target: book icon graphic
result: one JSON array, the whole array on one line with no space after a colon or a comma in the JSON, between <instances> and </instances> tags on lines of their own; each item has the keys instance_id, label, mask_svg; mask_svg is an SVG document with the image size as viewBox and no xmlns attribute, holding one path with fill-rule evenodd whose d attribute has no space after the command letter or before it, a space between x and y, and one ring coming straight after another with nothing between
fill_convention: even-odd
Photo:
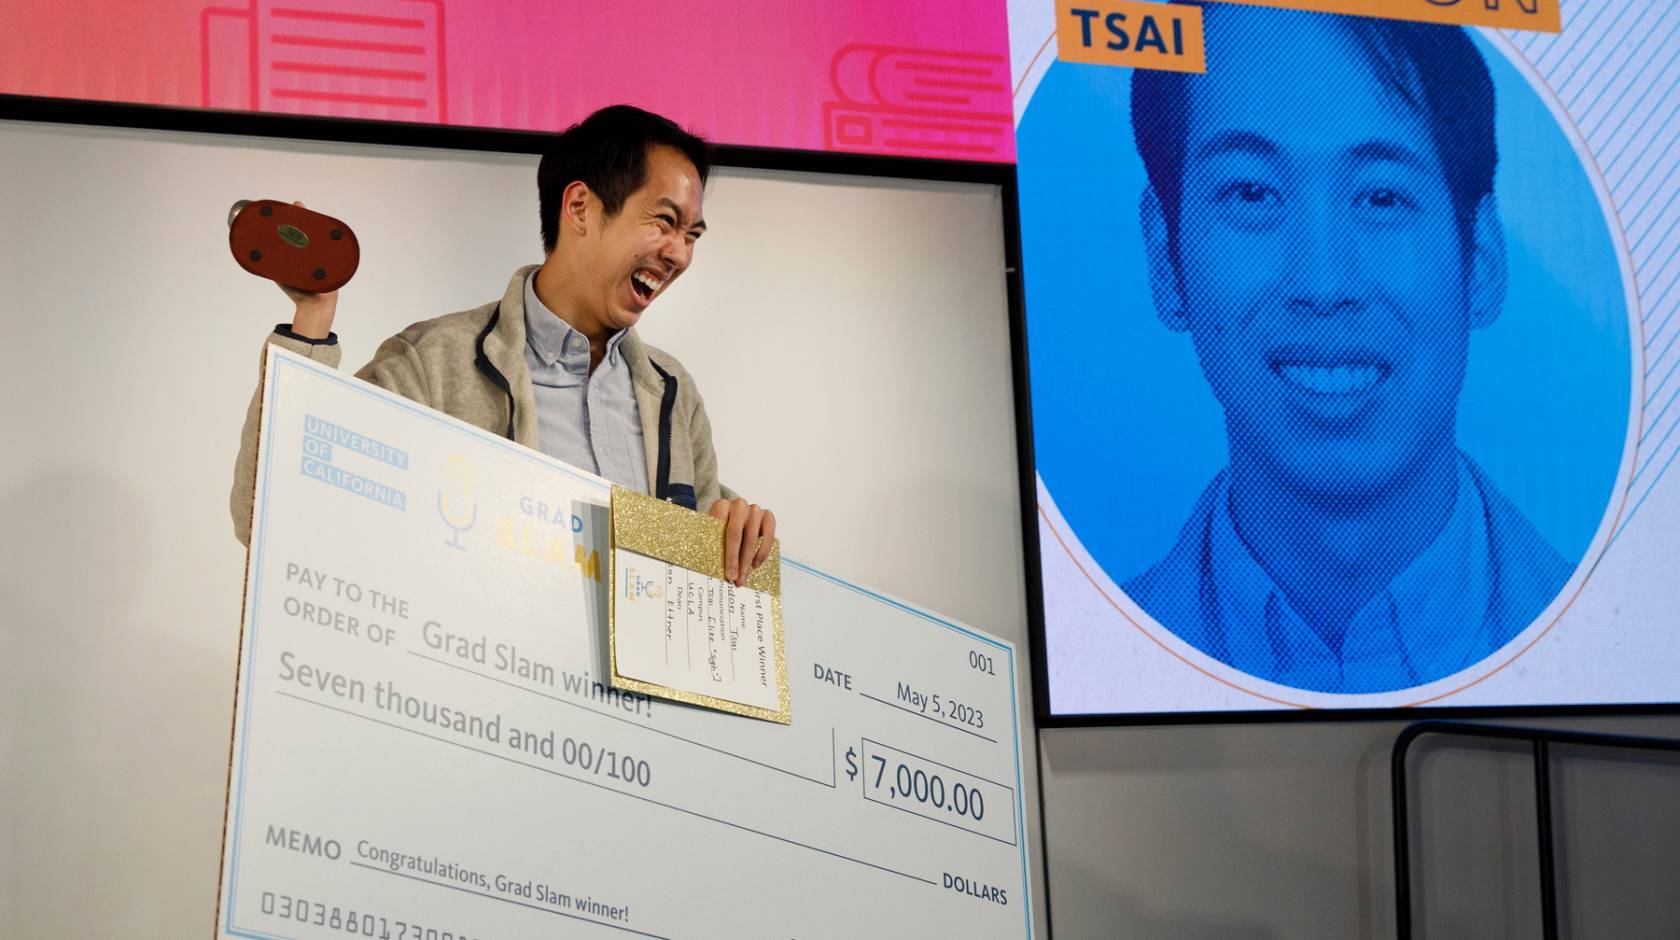
<instances>
[{"instance_id":1,"label":"book icon graphic","mask_svg":"<svg viewBox=\"0 0 1680 940\"><path fill-rule=\"evenodd\" d=\"M1005 56L849 43L836 52L830 64L831 87L838 99L824 104L825 144L830 150L972 160L1013 160L1014 150L1008 62Z\"/></svg>"},{"instance_id":2,"label":"book icon graphic","mask_svg":"<svg viewBox=\"0 0 1680 940\"><path fill-rule=\"evenodd\" d=\"M443 1L435 0L252 0L247 5L208 7L201 16L201 64L205 107L424 123L447 123Z\"/></svg>"}]
</instances>

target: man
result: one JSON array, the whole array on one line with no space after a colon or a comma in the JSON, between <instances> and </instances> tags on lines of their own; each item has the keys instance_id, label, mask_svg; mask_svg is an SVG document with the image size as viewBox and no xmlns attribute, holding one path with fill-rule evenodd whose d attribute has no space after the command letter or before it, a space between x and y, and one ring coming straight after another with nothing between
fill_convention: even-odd
<instances>
[{"instance_id":1,"label":"man","mask_svg":"<svg viewBox=\"0 0 1680 940\"><path fill-rule=\"evenodd\" d=\"M415 324L383 344L356 376L626 486L692 508L703 507L725 523L725 571L738 586L767 558L775 532L774 514L737 496L719 483L708 418L693 381L675 357L641 342L633 328L650 305L691 263L696 242L705 230L701 201L710 166L710 146L665 118L627 105L604 108L558 136L538 167L538 187L545 260L515 272L499 302ZM313 294L286 289L296 306L293 322L278 326L268 341L336 368L340 354L333 331L337 292ZM230 504L238 537L248 544L260 393L249 405Z\"/></svg>"},{"instance_id":2,"label":"man","mask_svg":"<svg viewBox=\"0 0 1680 940\"><path fill-rule=\"evenodd\" d=\"M1493 191L1496 157L1492 79L1470 39L1458 28L1213 4L1205 7L1208 72L1193 76L1140 71L1133 76L1133 126L1150 181L1140 203L1154 304L1164 325L1187 333L1225 418L1230 464L1205 488L1169 555L1123 587L1145 611L1191 644L1242 671L1284 685L1323 692L1368 693L1418 686L1462 670L1491 654L1527 626L1562 588L1571 568L1455 442L1456 407L1467 363L1469 333L1497 320L1507 280L1503 237Z\"/></svg>"}]
</instances>

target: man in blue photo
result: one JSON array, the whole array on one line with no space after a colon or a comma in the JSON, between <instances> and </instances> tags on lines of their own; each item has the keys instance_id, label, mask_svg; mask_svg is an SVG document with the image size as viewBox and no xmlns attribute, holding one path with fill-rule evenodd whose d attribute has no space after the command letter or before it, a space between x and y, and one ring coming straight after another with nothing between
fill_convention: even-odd
<instances>
[{"instance_id":1,"label":"man in blue photo","mask_svg":"<svg viewBox=\"0 0 1680 940\"><path fill-rule=\"evenodd\" d=\"M1206 75L1137 71L1132 84L1132 126L1150 180L1140 205L1155 309L1168 329L1187 332L1225 420L1230 462L1203 491L1169 554L1123 587L1148 614L1197 648L1241 671L1285 686L1331 693L1381 692L1422 685L1469 667L1504 645L1538 616L1570 576L1569 566L1456 442L1457 404L1468 362L1469 334L1497 320L1505 297L1506 255L1493 186L1497 162L1492 81L1476 47L1459 28L1212 4L1205 7Z\"/></svg>"}]
</instances>

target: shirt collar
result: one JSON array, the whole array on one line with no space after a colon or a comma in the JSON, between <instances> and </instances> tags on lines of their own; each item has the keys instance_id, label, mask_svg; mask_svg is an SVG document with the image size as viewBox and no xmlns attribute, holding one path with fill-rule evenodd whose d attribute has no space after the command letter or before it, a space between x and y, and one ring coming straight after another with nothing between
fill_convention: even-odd
<instances>
[{"instance_id":1,"label":"shirt collar","mask_svg":"<svg viewBox=\"0 0 1680 940\"><path fill-rule=\"evenodd\" d=\"M544 364L551 366L560 365L569 372L587 374L589 370L589 343L587 338L546 307L536 294L535 283L539 268L533 270L526 280L524 298L527 341L531 349ZM609 338L604 362L611 368L619 364L618 347L627 332L621 329Z\"/></svg>"},{"instance_id":2,"label":"shirt collar","mask_svg":"<svg viewBox=\"0 0 1680 940\"><path fill-rule=\"evenodd\" d=\"M1229 512L1229 473L1221 475L1212 508L1206 547L1212 611L1225 638L1232 666L1259 676L1276 676L1284 683L1326 691L1349 692L1373 691L1418 684L1424 677L1445 675L1458 670L1470 655L1491 597L1490 553L1486 524L1486 504L1461 454L1456 463L1456 498L1447 522L1435 539L1384 589L1371 598L1351 619L1338 652L1295 613L1238 534ZM1465 611L1476 611L1474 622L1467 622Z\"/></svg>"}]
</instances>

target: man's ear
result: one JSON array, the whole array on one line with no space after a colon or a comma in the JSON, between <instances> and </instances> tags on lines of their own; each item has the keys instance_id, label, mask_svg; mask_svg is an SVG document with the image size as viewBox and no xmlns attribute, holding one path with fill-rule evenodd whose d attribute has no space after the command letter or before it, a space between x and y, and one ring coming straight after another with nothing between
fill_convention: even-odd
<instances>
[{"instance_id":1,"label":"man's ear","mask_svg":"<svg viewBox=\"0 0 1680 940\"><path fill-rule=\"evenodd\" d=\"M1152 186L1146 186L1141 198L1139 212L1147 259L1151 292L1158 316L1164 325L1177 333L1188 329L1188 321L1178 273L1171 255L1167 223L1161 203Z\"/></svg>"},{"instance_id":2,"label":"man's ear","mask_svg":"<svg viewBox=\"0 0 1680 940\"><path fill-rule=\"evenodd\" d=\"M1470 328L1477 329L1485 328L1495 322L1501 313L1507 290L1508 273L1503 231L1494 197L1489 193L1479 201L1470 233L1471 241L1466 254L1466 289Z\"/></svg>"},{"instance_id":3,"label":"man's ear","mask_svg":"<svg viewBox=\"0 0 1680 940\"><path fill-rule=\"evenodd\" d=\"M575 180L567 185L562 194L559 212L560 229L571 232L574 236L584 236L595 219L594 215L598 212L599 201L588 185L580 180Z\"/></svg>"}]
</instances>

